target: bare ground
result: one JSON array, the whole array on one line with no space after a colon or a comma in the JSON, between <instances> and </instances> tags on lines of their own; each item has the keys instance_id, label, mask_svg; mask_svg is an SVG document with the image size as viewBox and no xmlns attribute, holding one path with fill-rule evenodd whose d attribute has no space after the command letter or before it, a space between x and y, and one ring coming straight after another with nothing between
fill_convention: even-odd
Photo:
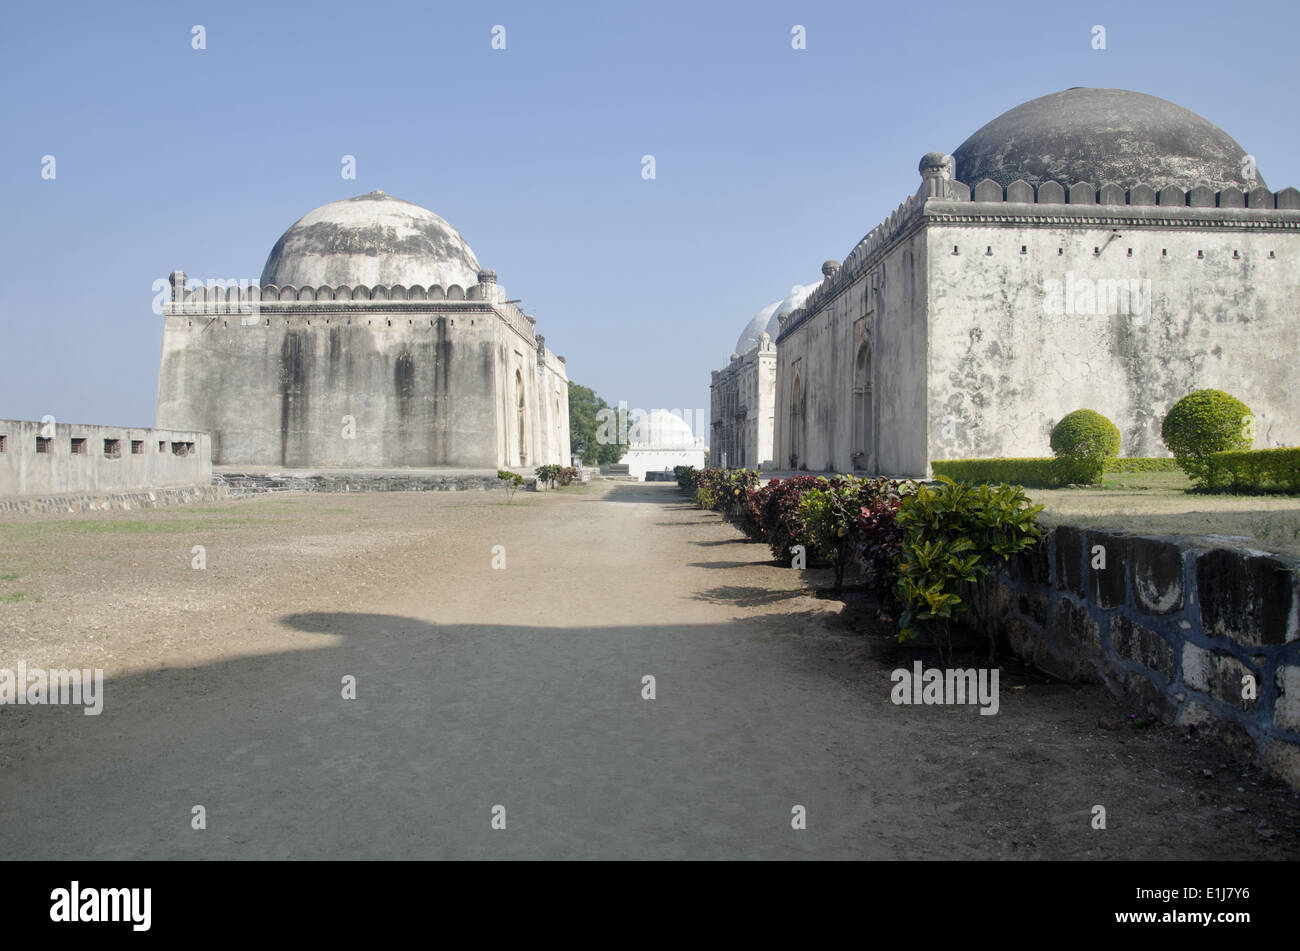
<instances>
[{"instance_id":1,"label":"bare ground","mask_svg":"<svg viewBox=\"0 0 1300 951\"><path fill-rule=\"evenodd\" d=\"M899 646L866 604L817 596L827 574L784 569L714 515L695 510L672 485L603 484L505 501L500 492L291 496L135 513L0 518L0 665L104 667L108 678L104 714L92 718L66 707L0 707L0 855L11 858L509 857L514 858L1018 858L1293 859L1300 856L1300 796L1167 727L1099 729L1098 720L1130 720L1101 687L1061 685L1013 663L1003 666L999 715L979 716L975 707L894 706L889 671L932 656ZM358 699L342 700L340 681L355 675ZM807 808L807 830L791 829L793 806ZM490 829L493 806L506 807L507 829ZM193 806L206 808L207 830L191 829ZM207 569L192 569L193 545L206 547ZM1107 829L1092 829L1093 806L1106 807ZM506 569L492 569L493 545L505 546ZM643 676L656 677L656 699L642 699Z\"/></svg>"}]
</instances>

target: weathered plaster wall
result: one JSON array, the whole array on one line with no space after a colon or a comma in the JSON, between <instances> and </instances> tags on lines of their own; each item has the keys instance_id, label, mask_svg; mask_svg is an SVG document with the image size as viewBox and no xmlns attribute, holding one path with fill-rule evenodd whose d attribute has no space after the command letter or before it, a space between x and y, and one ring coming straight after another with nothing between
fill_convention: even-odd
<instances>
[{"instance_id":1,"label":"weathered plaster wall","mask_svg":"<svg viewBox=\"0 0 1300 951\"><path fill-rule=\"evenodd\" d=\"M923 229L915 225L860 265L857 277L836 275L828 292L815 294L808 309L797 311L785 322L778 344L774 453L777 469L789 466L825 471L848 471L859 468L886 475L924 475L926 468L925 314L927 288L924 276L928 249ZM864 342L870 346L870 445L863 445L855 407L855 366ZM853 453L861 448L867 455L856 467ZM795 397L796 380L803 397Z\"/></svg>"},{"instance_id":2,"label":"weathered plaster wall","mask_svg":"<svg viewBox=\"0 0 1300 951\"><path fill-rule=\"evenodd\" d=\"M1295 386L1297 303L1300 299L1300 230L1261 229L1260 222L1299 217L1295 212L1180 208L1106 208L1070 205L1042 206L975 202L949 206L964 222L932 218L928 231L930 351L930 459L1049 455L1050 428L1069 411L1089 407L1107 416L1121 429L1123 455L1168 455L1159 436L1162 417L1178 399L1199 388L1222 389L1245 401L1256 413L1257 448L1300 444L1300 391ZM1108 300L1117 281L1138 294ZM1084 313L1064 313L1067 293Z\"/></svg>"},{"instance_id":3,"label":"weathered plaster wall","mask_svg":"<svg viewBox=\"0 0 1300 951\"><path fill-rule=\"evenodd\" d=\"M190 430L181 431L59 423L48 425L32 421L0 420L3 449L0 453L0 497L29 497L68 493L103 494L132 492L139 489L207 485L212 476L211 444L207 433ZM107 454L104 440L117 440L118 454ZM37 452L37 438L48 438L47 452ZM84 440L82 453L72 452L73 439Z\"/></svg>"},{"instance_id":4,"label":"weathered plaster wall","mask_svg":"<svg viewBox=\"0 0 1300 951\"><path fill-rule=\"evenodd\" d=\"M711 465L721 465L724 452L729 466L769 469L774 465L773 445L776 393L776 346L769 337L765 348L760 337L759 343L720 370L713 372L711 386L711 427L709 455Z\"/></svg>"},{"instance_id":5,"label":"weathered plaster wall","mask_svg":"<svg viewBox=\"0 0 1300 951\"><path fill-rule=\"evenodd\" d=\"M535 369L539 411L535 416L535 438L539 451L537 465L556 464L567 466L571 464L568 409L568 381L565 363L545 347L544 338L538 337Z\"/></svg>"},{"instance_id":6,"label":"weathered plaster wall","mask_svg":"<svg viewBox=\"0 0 1300 951\"><path fill-rule=\"evenodd\" d=\"M495 466L493 339L495 318L491 311L452 314L374 309L351 314L266 312L253 316L166 315L159 382L158 418L161 426L185 425L212 432L214 463L289 466ZM347 415L355 419L355 438L344 438Z\"/></svg>"}]
</instances>

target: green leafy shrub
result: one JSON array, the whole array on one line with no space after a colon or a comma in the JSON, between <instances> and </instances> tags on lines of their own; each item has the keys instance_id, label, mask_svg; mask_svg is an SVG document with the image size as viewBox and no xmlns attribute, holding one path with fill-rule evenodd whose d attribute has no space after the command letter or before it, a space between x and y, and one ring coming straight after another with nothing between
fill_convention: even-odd
<instances>
[{"instance_id":1,"label":"green leafy shrub","mask_svg":"<svg viewBox=\"0 0 1300 951\"><path fill-rule=\"evenodd\" d=\"M562 467L556 463L536 467L535 474L538 480L554 487L559 477Z\"/></svg>"},{"instance_id":2,"label":"green leafy shrub","mask_svg":"<svg viewBox=\"0 0 1300 951\"><path fill-rule=\"evenodd\" d=\"M918 485L915 492L903 497L895 521L904 533L896 565L898 574L896 594L904 609L900 621L899 641L906 641L923 625L942 635L945 649L951 654L950 626L967 608L960 595L961 584L982 579L998 558L1004 561L1040 542L1043 533L1036 519L1043 506L1031 504L1020 485L973 486L941 476L937 486ZM996 645L990 637L991 659Z\"/></svg>"},{"instance_id":3,"label":"green leafy shrub","mask_svg":"<svg viewBox=\"0 0 1300 951\"><path fill-rule=\"evenodd\" d=\"M697 471L695 467L686 465L674 466L674 473L679 487L692 491L696 488L696 475Z\"/></svg>"},{"instance_id":4,"label":"green leafy shrub","mask_svg":"<svg viewBox=\"0 0 1300 951\"><path fill-rule=\"evenodd\" d=\"M523 485L524 479L522 475L506 470L498 470L497 477L503 484L507 497L507 503L511 501L516 491Z\"/></svg>"},{"instance_id":5,"label":"green leafy shrub","mask_svg":"<svg viewBox=\"0 0 1300 951\"><path fill-rule=\"evenodd\" d=\"M724 515L739 514L745 503L748 491L756 486L759 480L759 474L756 470L738 469L706 468L695 472L696 502L701 508L720 511Z\"/></svg>"},{"instance_id":6,"label":"green leafy shrub","mask_svg":"<svg viewBox=\"0 0 1300 951\"><path fill-rule=\"evenodd\" d=\"M1220 452L1250 450L1253 440L1254 417L1248 406L1228 394L1217 390L1204 389L1193 392L1176 403L1167 414L1162 425L1162 438L1182 469L1197 483L1205 483L1209 477L1206 466L1209 455Z\"/></svg>"},{"instance_id":7,"label":"green leafy shrub","mask_svg":"<svg viewBox=\"0 0 1300 951\"><path fill-rule=\"evenodd\" d=\"M1107 461L1118 456L1121 441L1119 429L1106 417L1090 409L1079 409L1066 415L1053 428L1050 439L1050 445L1065 478L1069 483L1088 484L1099 481Z\"/></svg>"},{"instance_id":8,"label":"green leafy shrub","mask_svg":"<svg viewBox=\"0 0 1300 951\"><path fill-rule=\"evenodd\" d=\"M1273 492L1300 493L1300 448L1281 448L1277 449L1217 452L1209 455L1204 462L1202 476L1196 481L1196 487L1205 490L1255 494Z\"/></svg>"},{"instance_id":9,"label":"green leafy shrub","mask_svg":"<svg viewBox=\"0 0 1300 951\"><path fill-rule=\"evenodd\" d=\"M719 492L715 486L708 484L702 484L697 487L694 494L694 500L697 507L707 510L715 510L719 505L721 498Z\"/></svg>"},{"instance_id":10,"label":"green leafy shrub","mask_svg":"<svg viewBox=\"0 0 1300 951\"><path fill-rule=\"evenodd\" d=\"M867 507L879 503L892 512L885 500L896 499L899 493L899 483L886 479L862 480L846 475L827 480L801 494L798 511L803 524L797 541L831 564L835 573L835 592L842 590L844 574L849 564L861 554L864 542L861 531L863 514ZM874 519L868 519L867 526L873 529L879 528ZM873 545L881 540L873 537Z\"/></svg>"},{"instance_id":11,"label":"green leafy shrub","mask_svg":"<svg viewBox=\"0 0 1300 951\"><path fill-rule=\"evenodd\" d=\"M1065 484L1069 473L1056 458L1045 457L1041 458L1002 458L934 461L932 466L935 476L972 483L1003 483L1042 488L1054 488Z\"/></svg>"},{"instance_id":12,"label":"green leafy shrub","mask_svg":"<svg viewBox=\"0 0 1300 951\"><path fill-rule=\"evenodd\" d=\"M763 540L767 542L775 560L789 563L791 556L790 548L799 542L804 533L803 517L799 509L803 493L822 486L828 481L819 476L796 476L784 479L773 479L756 493L757 497L753 503L758 511L758 521L761 526Z\"/></svg>"}]
</instances>

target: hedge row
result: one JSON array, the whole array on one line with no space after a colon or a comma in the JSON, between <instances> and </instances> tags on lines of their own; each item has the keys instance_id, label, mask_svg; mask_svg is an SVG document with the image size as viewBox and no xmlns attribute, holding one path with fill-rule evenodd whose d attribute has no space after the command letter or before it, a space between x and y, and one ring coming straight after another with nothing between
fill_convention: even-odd
<instances>
[{"instance_id":1,"label":"hedge row","mask_svg":"<svg viewBox=\"0 0 1300 951\"><path fill-rule=\"evenodd\" d=\"M860 565L866 589L881 599L882 606L899 611L899 640L904 640L926 628L934 632L941 650L951 661L951 625L965 613L964 586L979 580L995 565L1038 544L1043 534L1036 520L1043 506L1031 504L1020 485L961 484L941 475L936 485L885 479L860 480L848 475L830 477L804 476L772 480L760 486L758 473L751 470L706 469L692 472L678 471L679 478L693 477L695 504L733 519L751 538L767 543L778 560L791 559L791 567L804 568L813 555L834 568L837 592L849 566Z\"/></svg>"},{"instance_id":2,"label":"hedge row","mask_svg":"<svg viewBox=\"0 0 1300 951\"><path fill-rule=\"evenodd\" d=\"M1179 470L1177 460L1172 457L1155 458L1147 457L1122 457L1108 460L1105 468L1106 472L1130 473L1135 472L1174 472Z\"/></svg>"},{"instance_id":3,"label":"hedge row","mask_svg":"<svg viewBox=\"0 0 1300 951\"><path fill-rule=\"evenodd\" d=\"M1300 448L1216 452L1209 455L1205 464L1205 476L1197 480L1198 488L1219 491L1252 493L1276 491L1283 492L1300 492Z\"/></svg>"},{"instance_id":4,"label":"hedge row","mask_svg":"<svg viewBox=\"0 0 1300 951\"><path fill-rule=\"evenodd\" d=\"M944 475L956 481L993 484L1002 483L1038 488L1054 488L1088 481L1085 473L1080 472L1070 460L1050 457L1033 457L933 461L932 465L935 476ZM1104 471L1122 473L1179 471L1174 458L1149 458L1134 457L1108 459Z\"/></svg>"},{"instance_id":5,"label":"hedge row","mask_svg":"<svg viewBox=\"0 0 1300 951\"><path fill-rule=\"evenodd\" d=\"M1059 459L1049 458L1001 458L933 461L932 465L935 477L946 476L956 481L977 484L1016 484L1028 487L1047 488L1057 487L1068 483L1069 467Z\"/></svg>"}]
</instances>

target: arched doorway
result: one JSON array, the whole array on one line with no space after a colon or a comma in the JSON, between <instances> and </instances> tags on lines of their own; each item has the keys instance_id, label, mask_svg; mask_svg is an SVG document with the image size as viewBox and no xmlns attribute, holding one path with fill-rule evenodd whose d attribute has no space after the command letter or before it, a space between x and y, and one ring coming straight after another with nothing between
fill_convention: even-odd
<instances>
[{"instance_id":1,"label":"arched doorway","mask_svg":"<svg viewBox=\"0 0 1300 951\"><path fill-rule=\"evenodd\" d=\"M797 469L802 465L806 465L804 454L805 394L801 378L797 373L794 378L791 394L790 415L790 457L789 464L792 469Z\"/></svg>"},{"instance_id":2,"label":"arched doorway","mask_svg":"<svg viewBox=\"0 0 1300 951\"><path fill-rule=\"evenodd\" d=\"M517 395L517 417L519 465L523 466L528 464L526 438L526 404L523 378L521 372L517 370L515 379Z\"/></svg>"},{"instance_id":3,"label":"arched doorway","mask_svg":"<svg viewBox=\"0 0 1300 951\"><path fill-rule=\"evenodd\" d=\"M872 350L870 341L864 341L859 348L855 362L854 377L854 443L851 451L855 454L852 460L854 468L874 471L875 463L872 386Z\"/></svg>"}]
</instances>

